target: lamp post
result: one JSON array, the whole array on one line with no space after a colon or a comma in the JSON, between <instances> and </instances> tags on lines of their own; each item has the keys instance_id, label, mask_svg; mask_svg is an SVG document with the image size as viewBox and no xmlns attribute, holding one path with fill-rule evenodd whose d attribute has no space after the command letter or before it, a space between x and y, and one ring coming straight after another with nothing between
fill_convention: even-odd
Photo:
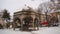
<instances>
[{"instance_id":1,"label":"lamp post","mask_svg":"<svg viewBox=\"0 0 60 34\"><path fill-rule=\"evenodd\" d=\"M49 14L48 16L49 11L47 5L46 8L46 13L45 11L46 20L48 23L48 28L49 26Z\"/></svg>"}]
</instances>

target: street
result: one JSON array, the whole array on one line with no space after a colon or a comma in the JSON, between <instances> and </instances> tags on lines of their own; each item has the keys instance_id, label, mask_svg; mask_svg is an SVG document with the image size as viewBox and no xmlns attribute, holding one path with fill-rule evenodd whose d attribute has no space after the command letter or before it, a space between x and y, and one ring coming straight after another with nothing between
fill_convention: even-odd
<instances>
[{"instance_id":1,"label":"street","mask_svg":"<svg viewBox=\"0 0 60 34\"><path fill-rule=\"evenodd\" d=\"M19 31L17 28L15 31L12 29L0 29L0 34L60 34L60 27L48 27L50 28L46 27L40 27L38 31Z\"/></svg>"}]
</instances>

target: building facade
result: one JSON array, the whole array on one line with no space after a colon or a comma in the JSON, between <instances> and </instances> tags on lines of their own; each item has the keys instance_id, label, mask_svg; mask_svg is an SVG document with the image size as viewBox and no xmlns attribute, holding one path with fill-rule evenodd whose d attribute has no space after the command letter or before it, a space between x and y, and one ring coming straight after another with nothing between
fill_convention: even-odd
<instances>
[{"instance_id":1,"label":"building facade","mask_svg":"<svg viewBox=\"0 0 60 34\"><path fill-rule=\"evenodd\" d=\"M40 14L29 8L30 9L25 10L24 8L22 11L16 12L14 14L14 22L16 22L18 18L20 21L21 30L25 29L23 27L27 27L25 28L30 27L28 28L32 27L34 30L36 26L38 30L39 29L38 26L39 26L38 23L39 25ZM14 28L15 30L15 25ZM18 22L17 21L17 23L18 23ZM24 25L25 25L26 26L24 26Z\"/></svg>"},{"instance_id":2,"label":"building facade","mask_svg":"<svg viewBox=\"0 0 60 34\"><path fill-rule=\"evenodd\" d=\"M48 18L51 23L51 21L55 21L57 17L59 17L58 20L59 20L60 17L59 17L59 14L58 13L60 13L60 0L50 0L51 1L45 2L39 5L38 10L39 10L38 12L40 13L45 14L46 18ZM52 19L54 17L55 19L54 20ZM49 15L49 17L47 15ZM52 23L53 24L53 22ZM47 12L47 13L46 13ZM46 19L47 20L47 19ZM52 20L51 19L52 19ZM60 23L60 22L59 22Z\"/></svg>"}]
</instances>

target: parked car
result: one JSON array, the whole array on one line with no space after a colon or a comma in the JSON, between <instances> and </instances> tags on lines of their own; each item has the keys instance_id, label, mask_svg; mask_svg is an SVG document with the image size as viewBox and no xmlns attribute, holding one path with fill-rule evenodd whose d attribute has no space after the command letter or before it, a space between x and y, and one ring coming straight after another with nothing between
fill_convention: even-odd
<instances>
[{"instance_id":1,"label":"parked car","mask_svg":"<svg viewBox=\"0 0 60 34\"><path fill-rule=\"evenodd\" d=\"M48 26L48 22L42 22L42 26Z\"/></svg>"}]
</instances>

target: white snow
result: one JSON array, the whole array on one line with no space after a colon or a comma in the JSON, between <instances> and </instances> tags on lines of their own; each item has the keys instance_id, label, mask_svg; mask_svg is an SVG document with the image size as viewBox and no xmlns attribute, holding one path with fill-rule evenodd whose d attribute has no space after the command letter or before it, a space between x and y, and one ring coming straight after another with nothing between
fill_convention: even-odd
<instances>
[{"instance_id":1,"label":"white snow","mask_svg":"<svg viewBox=\"0 0 60 34\"><path fill-rule=\"evenodd\" d=\"M41 29L40 27L38 31L19 31L17 28L15 31L12 29L0 29L0 34L60 34L60 27L48 27L50 28L46 27L41 27Z\"/></svg>"}]
</instances>

